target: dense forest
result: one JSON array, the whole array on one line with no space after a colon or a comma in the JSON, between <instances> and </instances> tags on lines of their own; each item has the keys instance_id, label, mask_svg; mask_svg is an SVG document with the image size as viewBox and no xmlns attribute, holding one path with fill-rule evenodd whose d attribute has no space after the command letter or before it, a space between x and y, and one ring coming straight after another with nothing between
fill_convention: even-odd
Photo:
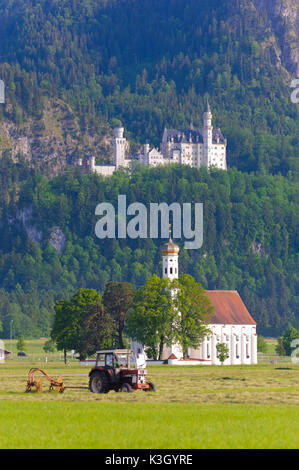
<instances>
[{"instance_id":1,"label":"dense forest","mask_svg":"<svg viewBox=\"0 0 299 470\"><path fill-rule=\"evenodd\" d=\"M81 287L95 288L102 293L108 281L128 281L138 288L153 274L161 274L161 240L99 240L95 235L95 206L102 201L116 203L118 194L126 194L128 203L135 202L204 202L204 244L199 250L185 250L180 239L180 272L190 274L207 289L237 289L258 325L258 333L279 335L289 323L299 328L298 273L298 106L290 102L291 80L296 66L286 54L293 46L288 41L292 25L285 15L273 20L272 4L280 0L117 0L0 0L0 78L5 81L6 103L0 105L0 328L2 338L9 337L11 319L14 326L14 335L36 336L49 334L53 318L55 299L68 299ZM147 140L159 146L164 127L201 126L204 103L208 97L211 105L214 127L220 127L228 142L228 172L173 166L166 168L137 168L132 175L120 171L107 179L94 175L82 175L73 165L78 158L95 154L102 163L110 159L109 142L114 127L120 120L125 127L132 151ZM46 158L50 150L58 162L46 168ZM32 135L27 140L29 122ZM32 149L25 155L26 145Z\"/></svg>"},{"instance_id":2,"label":"dense forest","mask_svg":"<svg viewBox=\"0 0 299 470\"><path fill-rule=\"evenodd\" d=\"M257 323L259 333L280 333L290 322L298 328L298 287L298 215L297 184L291 175L285 178L281 175L250 175L231 168L226 172L216 169L208 173L204 168L199 170L184 166L174 165L159 168L137 167L132 175L119 171L109 178L93 175L82 175L72 167L64 174L49 180L44 175L32 173L24 163L15 165L7 155L1 160L0 177L1 218L0 233L0 320L3 325L2 337L8 337L10 321L14 321L15 332L27 336L48 335L53 316L54 300L62 298L69 298L81 287L93 288L102 293L108 281L129 281L136 287L141 286L153 274L161 275L161 247L163 239L100 239L95 236L95 225L99 217L94 214L97 203L110 201L117 210L117 198L119 194L127 194L127 204L138 201L148 206L150 202L202 202L204 206L204 245L198 250L185 250L183 240L176 240L181 248L179 262L180 273L189 273L207 289L237 289ZM65 238L63 244L53 244L53 229L61 231Z\"/></svg>"},{"instance_id":3,"label":"dense forest","mask_svg":"<svg viewBox=\"0 0 299 470\"><path fill-rule=\"evenodd\" d=\"M79 120L82 135L87 132L110 136L113 125L119 118L127 130L133 148L147 140L157 146L160 142L164 126L187 128L192 120L194 126L201 126L204 101L209 97L214 117L214 127L220 127L228 140L228 165L243 171L264 171L286 175L288 171L297 169L296 150L298 146L298 107L290 102L291 76L280 52L284 36L274 31L269 12L254 0L110 0L0 0L1 27L0 32L0 76L6 83L7 105L0 108L0 121L9 120L19 127L30 118L35 119L35 132L37 137L45 124L42 118L46 104L58 98L69 104ZM79 151L74 148L68 160L76 161ZM0 132L1 145L10 147ZM89 154L94 149L86 147L79 152ZM40 150L35 160L42 161L44 153ZM284 18L283 31L289 27ZM285 50L289 46L285 39ZM102 161L106 158L103 150Z\"/></svg>"}]
</instances>

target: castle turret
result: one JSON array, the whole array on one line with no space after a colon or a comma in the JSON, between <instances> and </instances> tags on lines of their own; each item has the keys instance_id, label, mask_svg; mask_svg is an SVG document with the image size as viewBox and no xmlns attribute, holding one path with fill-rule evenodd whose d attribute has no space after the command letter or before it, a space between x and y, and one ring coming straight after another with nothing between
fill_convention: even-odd
<instances>
[{"instance_id":1,"label":"castle turret","mask_svg":"<svg viewBox=\"0 0 299 470\"><path fill-rule=\"evenodd\" d=\"M120 167L125 166L125 158L127 142L125 138L123 136L124 132L124 128L123 128L120 123L116 128L114 128L113 148L114 154L114 164L117 170Z\"/></svg>"},{"instance_id":2,"label":"castle turret","mask_svg":"<svg viewBox=\"0 0 299 470\"><path fill-rule=\"evenodd\" d=\"M210 106L208 100L206 102L205 109L203 115L203 127L202 132L204 144L204 149L203 164L208 166L209 167L211 163L212 149L212 136L213 132L212 119L212 115Z\"/></svg>"},{"instance_id":3,"label":"castle turret","mask_svg":"<svg viewBox=\"0 0 299 470\"><path fill-rule=\"evenodd\" d=\"M89 165L89 169L90 173L94 172L95 170L95 158L93 155L91 158L90 156Z\"/></svg>"},{"instance_id":4,"label":"castle turret","mask_svg":"<svg viewBox=\"0 0 299 470\"><path fill-rule=\"evenodd\" d=\"M147 155L149 152L150 148L150 144L148 142L144 144L144 155Z\"/></svg>"}]
</instances>

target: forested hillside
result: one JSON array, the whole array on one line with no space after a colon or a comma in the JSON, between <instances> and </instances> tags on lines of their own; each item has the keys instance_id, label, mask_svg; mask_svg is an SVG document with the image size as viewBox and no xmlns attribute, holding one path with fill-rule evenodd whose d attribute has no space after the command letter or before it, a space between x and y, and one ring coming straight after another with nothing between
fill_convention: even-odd
<instances>
[{"instance_id":1,"label":"forested hillside","mask_svg":"<svg viewBox=\"0 0 299 470\"><path fill-rule=\"evenodd\" d=\"M119 171L108 180L96 175L80 175L76 169L54 178L50 182L41 174L33 175L23 166L16 167L7 157L1 160L0 177L1 216L0 237L0 320L4 325L3 337L9 337L10 319L14 320L15 330L28 336L48 335L53 313L53 301L58 298L69 298L80 287L94 288L102 292L107 281L130 281L136 287L140 286L154 273L161 275L161 246L165 240L144 239L100 240L95 235L95 208L98 203L111 201L116 209L118 194L127 194L127 203L138 201L148 206L150 202L204 202L204 244L199 250L183 250L183 240L177 240L181 247L180 258L180 272L193 275L207 289L237 289L257 322L259 331L276 333L285 328L289 321L298 326L298 277L296 247L298 248L298 201L296 202L296 183L290 175L286 178L280 175L247 175L236 170L207 172L182 166L173 166L151 169L145 167L134 172L133 177Z\"/></svg>"},{"instance_id":2,"label":"forested hillside","mask_svg":"<svg viewBox=\"0 0 299 470\"><path fill-rule=\"evenodd\" d=\"M298 328L298 178L298 106L290 102L292 78L296 78L298 63L298 1L293 0L0 0L0 79L5 80L6 104L0 104L0 320L3 326L2 337L8 337L12 318L15 332L29 336L48 335L53 315L53 301L60 297L69 298L80 286L103 290L107 281L131 281L136 288L154 273L161 274L161 241L145 240L100 241L94 234L96 204L105 201L115 203L119 194L126 194L129 202L204 202L204 244L200 250L181 250L180 270L192 275L208 289L238 289L248 308L258 324L258 331L273 335L282 331L289 321ZM80 157L93 155L102 163L110 161L112 128L121 120L126 130L132 151L148 140L156 146L160 143L164 127L189 127L191 120L196 128L202 125L202 115L206 98L211 104L214 127L220 127L228 142L228 172L198 170L180 166L136 170L132 176L120 172L105 180L95 175L80 175L74 165Z\"/></svg>"},{"instance_id":3,"label":"forested hillside","mask_svg":"<svg viewBox=\"0 0 299 470\"><path fill-rule=\"evenodd\" d=\"M290 102L290 84L297 68L298 44L296 33L296 14L298 7L297 1L267 0L138 0L0 0L1 27L0 32L0 77L6 82L7 104L0 108L0 148L12 151L14 155L22 153L47 175L56 174L64 169L67 162L74 163L79 156L95 154L102 163L112 158L109 143L115 119L120 119L127 130L133 147L148 140L157 146L160 142L164 126L189 126L191 119L195 126L201 126L204 100L209 97L214 115L214 127L221 127L228 140L228 164L244 171L265 171L285 174L296 167L296 144L298 147L298 107Z\"/></svg>"}]
</instances>

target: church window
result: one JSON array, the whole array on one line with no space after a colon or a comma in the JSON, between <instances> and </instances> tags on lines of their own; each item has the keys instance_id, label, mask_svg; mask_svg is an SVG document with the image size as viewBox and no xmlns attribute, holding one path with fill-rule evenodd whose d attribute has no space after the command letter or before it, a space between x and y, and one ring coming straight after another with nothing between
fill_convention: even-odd
<instances>
[{"instance_id":1,"label":"church window","mask_svg":"<svg viewBox=\"0 0 299 470\"><path fill-rule=\"evenodd\" d=\"M175 268L175 272L177 275L177 268Z\"/></svg>"},{"instance_id":2,"label":"church window","mask_svg":"<svg viewBox=\"0 0 299 470\"><path fill-rule=\"evenodd\" d=\"M210 358L210 346L211 345L207 344L207 358Z\"/></svg>"},{"instance_id":3,"label":"church window","mask_svg":"<svg viewBox=\"0 0 299 470\"><path fill-rule=\"evenodd\" d=\"M249 352L249 345L247 342L246 347L246 357L249 358L250 357Z\"/></svg>"},{"instance_id":4,"label":"church window","mask_svg":"<svg viewBox=\"0 0 299 470\"><path fill-rule=\"evenodd\" d=\"M167 274L167 268L165 268L165 274Z\"/></svg>"},{"instance_id":5,"label":"church window","mask_svg":"<svg viewBox=\"0 0 299 470\"><path fill-rule=\"evenodd\" d=\"M240 345L236 344L236 357L238 360L239 356L239 346Z\"/></svg>"},{"instance_id":6,"label":"church window","mask_svg":"<svg viewBox=\"0 0 299 470\"><path fill-rule=\"evenodd\" d=\"M171 266L170 269L170 274L174 273L172 272L173 270Z\"/></svg>"}]
</instances>

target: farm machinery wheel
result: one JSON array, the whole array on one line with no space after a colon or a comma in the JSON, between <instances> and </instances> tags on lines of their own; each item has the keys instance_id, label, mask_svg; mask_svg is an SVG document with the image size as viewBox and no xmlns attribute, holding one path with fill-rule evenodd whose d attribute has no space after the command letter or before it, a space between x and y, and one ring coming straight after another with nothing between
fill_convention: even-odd
<instances>
[{"instance_id":1,"label":"farm machinery wheel","mask_svg":"<svg viewBox=\"0 0 299 470\"><path fill-rule=\"evenodd\" d=\"M155 383L150 382L148 383L149 387L148 389L144 389L144 391L151 391L156 392L156 388L154 384Z\"/></svg>"},{"instance_id":2,"label":"farm machinery wheel","mask_svg":"<svg viewBox=\"0 0 299 470\"><path fill-rule=\"evenodd\" d=\"M109 384L107 378L104 373L99 372L95 370L90 377L89 384L89 390L93 393L108 393L109 389Z\"/></svg>"},{"instance_id":3,"label":"farm machinery wheel","mask_svg":"<svg viewBox=\"0 0 299 470\"><path fill-rule=\"evenodd\" d=\"M129 393L133 392L133 391L129 383L123 383L121 387L121 392Z\"/></svg>"}]
</instances>

